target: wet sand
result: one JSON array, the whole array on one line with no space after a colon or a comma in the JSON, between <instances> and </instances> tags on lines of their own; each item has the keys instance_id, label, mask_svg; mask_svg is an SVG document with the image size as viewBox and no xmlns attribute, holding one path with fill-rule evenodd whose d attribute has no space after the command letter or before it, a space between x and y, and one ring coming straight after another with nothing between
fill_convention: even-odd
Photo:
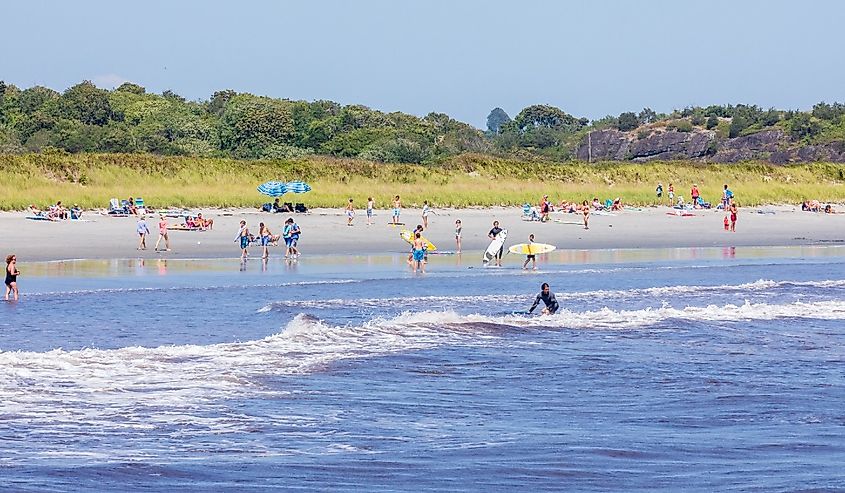
<instances>
[{"instance_id":1,"label":"wet sand","mask_svg":"<svg viewBox=\"0 0 845 493\"><path fill-rule=\"evenodd\" d=\"M443 252L455 252L454 225L456 218L463 222L463 251L469 254L482 252L489 242L487 235L495 219L508 231L507 245L525 242L532 232L537 242L553 244L560 249L621 249L636 248L819 245L845 245L845 214L808 213L790 205L740 209L736 233L723 231L723 212L710 210L694 211L692 218L669 215L674 210L667 208L628 209L608 215L591 214L589 229L584 229L581 214L552 213L550 223L523 221L520 208L440 209L429 218L429 228L424 234ZM117 218L87 212L88 222L53 222L28 220L25 213L0 213L0 244L3 254L15 253L21 262L92 258L226 258L239 256L240 250L234 240L240 219L246 220L252 233L257 233L259 222L266 222L274 234L280 233L285 219L293 216L303 230L299 245L304 256L332 254L341 255L394 253L407 251L408 245L399 238L399 231L422 223L420 210L404 209L401 218L407 225L398 227L389 225L390 210L376 210L373 225L367 226L364 211L358 210L353 227L346 226L346 217L341 209L318 209L306 214L271 214L248 210L210 210L202 210L204 216L215 219L212 231L170 231L171 252L153 252L156 239L158 216L147 216L147 222L152 233L148 239L146 251L137 251L136 217ZM269 249L272 257L285 255L283 245ZM261 248L253 246L250 250L251 257L261 257ZM167 218L171 225L178 220Z\"/></svg>"}]
</instances>

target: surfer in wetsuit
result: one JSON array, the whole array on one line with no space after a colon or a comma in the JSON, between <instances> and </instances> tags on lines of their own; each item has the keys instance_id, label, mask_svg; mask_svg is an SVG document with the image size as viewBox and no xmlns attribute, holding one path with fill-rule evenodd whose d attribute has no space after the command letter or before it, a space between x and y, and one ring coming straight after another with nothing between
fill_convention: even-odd
<instances>
[{"instance_id":1,"label":"surfer in wetsuit","mask_svg":"<svg viewBox=\"0 0 845 493\"><path fill-rule=\"evenodd\" d=\"M499 221L493 221L493 227L488 234L488 236L491 240L495 240L498 236L503 230L503 229L499 227ZM501 266L501 261L503 253L504 242L499 249L493 257L496 261L496 266Z\"/></svg>"},{"instance_id":2,"label":"surfer in wetsuit","mask_svg":"<svg viewBox=\"0 0 845 493\"><path fill-rule=\"evenodd\" d=\"M541 291L536 297L534 302L528 311L528 313L532 313L534 309L538 306L541 300L545 303L545 307L542 312L544 314L553 314L560 308L554 294L550 290L549 283L543 283L541 286Z\"/></svg>"}]
</instances>

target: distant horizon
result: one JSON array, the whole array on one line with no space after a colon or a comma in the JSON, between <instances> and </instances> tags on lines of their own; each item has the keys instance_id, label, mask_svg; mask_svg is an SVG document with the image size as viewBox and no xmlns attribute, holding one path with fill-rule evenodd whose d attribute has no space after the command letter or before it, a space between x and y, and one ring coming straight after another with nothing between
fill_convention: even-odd
<instances>
[{"instance_id":1,"label":"distant horizon","mask_svg":"<svg viewBox=\"0 0 845 493\"><path fill-rule=\"evenodd\" d=\"M40 85L61 91L85 79L110 90L129 80L157 94L169 89L191 101L206 100L217 90L230 89L269 97L311 101L325 99L344 104L361 104L387 113L397 111L419 116L436 111L484 130L489 112L499 106L512 117L528 105L547 104L592 121L647 107L662 114L692 106L743 104L786 110L809 110L814 103L845 100L839 81L845 78L845 68L839 62L839 19L845 18L845 4L825 0L802 5L784 0L712 1L706 5L655 0L640 2L609 1L592 3L532 1L517 5L502 1L471 0L454 4L441 0L396 4L387 0L348 3L338 0L285 4L261 0L234 9L225 2L147 0L129 7L98 0L73 5L38 0L6 6L8 19L37 19L43 35L32 37L26 22L10 22L6 29L8 39L25 39L0 59L0 79L22 88Z\"/></svg>"}]
</instances>

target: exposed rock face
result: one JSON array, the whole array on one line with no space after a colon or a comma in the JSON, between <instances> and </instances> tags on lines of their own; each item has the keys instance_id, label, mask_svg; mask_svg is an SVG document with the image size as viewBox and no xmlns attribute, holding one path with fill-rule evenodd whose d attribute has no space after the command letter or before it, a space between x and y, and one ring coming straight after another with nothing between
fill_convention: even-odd
<instances>
[{"instance_id":1,"label":"exposed rock face","mask_svg":"<svg viewBox=\"0 0 845 493\"><path fill-rule=\"evenodd\" d=\"M654 133L645 138L636 141L631 144L630 159L638 161L682 159L691 159L704 157L708 152L709 143L715 138L714 132L710 131L694 132L685 132L669 131L665 132Z\"/></svg>"},{"instance_id":2,"label":"exposed rock face","mask_svg":"<svg viewBox=\"0 0 845 493\"><path fill-rule=\"evenodd\" d=\"M715 162L726 163L755 159L768 160L769 157L780 150L780 143L784 138L784 133L780 130L769 130L746 136L729 139L719 144L716 153L711 160Z\"/></svg>"},{"instance_id":3,"label":"exposed rock face","mask_svg":"<svg viewBox=\"0 0 845 493\"><path fill-rule=\"evenodd\" d=\"M688 132L657 130L642 138L635 132L622 132L611 128L593 132L581 142L576 151L577 159L599 161L605 160L642 162L653 160L694 159L725 163L749 160L760 160L779 163L825 161L834 162L845 162L845 142L803 146L791 141L782 130L767 130L751 135L718 141L713 131L698 129Z\"/></svg>"}]
</instances>

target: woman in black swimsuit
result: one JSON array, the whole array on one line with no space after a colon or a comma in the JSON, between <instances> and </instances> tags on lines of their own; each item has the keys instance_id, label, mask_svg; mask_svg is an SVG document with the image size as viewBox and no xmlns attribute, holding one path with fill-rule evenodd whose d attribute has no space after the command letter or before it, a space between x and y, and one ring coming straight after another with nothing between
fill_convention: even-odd
<instances>
[{"instance_id":1,"label":"woman in black swimsuit","mask_svg":"<svg viewBox=\"0 0 845 493\"><path fill-rule=\"evenodd\" d=\"M17 270L16 263L16 256L12 254L7 256L6 261L6 265L5 286L6 284L5 300L8 301L10 293L13 293L14 299L16 301L18 300L19 296L17 284L17 276L21 273Z\"/></svg>"}]
</instances>

